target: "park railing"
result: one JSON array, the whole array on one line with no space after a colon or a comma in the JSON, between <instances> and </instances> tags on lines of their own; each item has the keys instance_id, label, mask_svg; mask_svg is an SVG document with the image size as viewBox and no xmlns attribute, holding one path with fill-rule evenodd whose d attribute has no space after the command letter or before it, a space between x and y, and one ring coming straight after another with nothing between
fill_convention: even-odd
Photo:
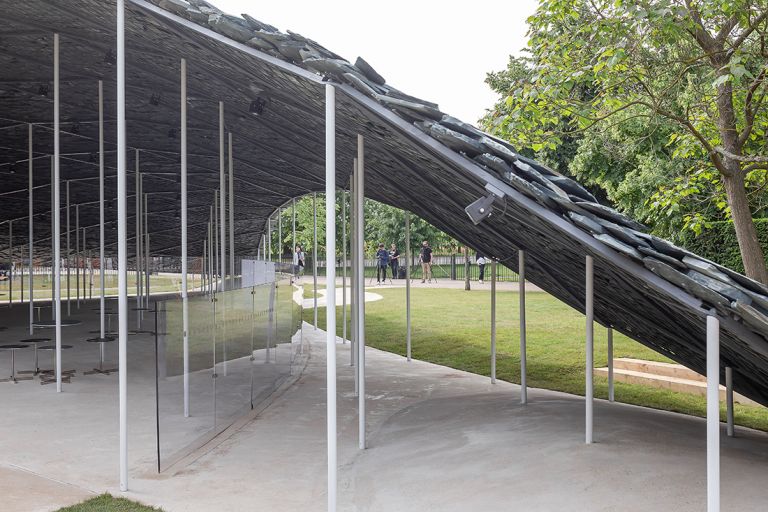
<instances>
[{"instance_id":1,"label":"park railing","mask_svg":"<svg viewBox=\"0 0 768 512\"><path fill-rule=\"evenodd\" d=\"M460 254L433 254L432 271L433 278L437 279L456 280L461 281L465 280L466 269L464 256ZM518 282L518 273L500 263L497 267L497 281ZM377 278L376 258L366 258L365 263L365 278ZM413 255L411 265L411 279L422 279L422 267L419 263L418 256ZM470 257L469 272L470 281L479 281L480 269L474 257ZM326 276L325 265L325 257L321 255L318 259L318 276ZM304 275L312 275L312 258L308 255L305 266ZM485 267L485 279L490 279L490 260ZM337 277L341 275L342 260L338 258L337 263ZM285 256L281 261L288 265L292 263L292 257ZM405 256L401 255L404 261Z\"/></svg>"}]
</instances>

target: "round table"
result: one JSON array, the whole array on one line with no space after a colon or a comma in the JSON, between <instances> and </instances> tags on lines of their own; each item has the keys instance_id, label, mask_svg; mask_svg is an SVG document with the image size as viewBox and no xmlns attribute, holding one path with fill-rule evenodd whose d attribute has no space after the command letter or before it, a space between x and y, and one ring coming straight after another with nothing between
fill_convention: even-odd
<instances>
[{"instance_id":1,"label":"round table","mask_svg":"<svg viewBox=\"0 0 768 512\"><path fill-rule=\"evenodd\" d=\"M84 372L84 375L99 374L108 375L113 372L117 372L119 370L117 368L105 369L103 367L104 361L105 343L110 342L115 340L116 338L112 336L105 336L104 338L100 337L88 338L86 341L90 343L99 343L100 352L99 363L98 368L93 368L93 370Z\"/></svg>"},{"instance_id":2,"label":"round table","mask_svg":"<svg viewBox=\"0 0 768 512\"><path fill-rule=\"evenodd\" d=\"M38 358L38 343L48 343L53 340L50 338L41 337L39 338L28 338L19 340L19 343L32 344L34 347L35 369L31 371L26 370L18 372L23 374L32 373L34 376L40 372Z\"/></svg>"},{"instance_id":3,"label":"round table","mask_svg":"<svg viewBox=\"0 0 768 512\"><path fill-rule=\"evenodd\" d=\"M7 344L3 345L0 345L0 351L11 351L11 362L12 366L11 377L4 379L0 379L0 382L11 382L16 383L20 380L31 380L33 377L17 377L15 369L15 351L28 348L28 345L16 344Z\"/></svg>"},{"instance_id":4,"label":"round table","mask_svg":"<svg viewBox=\"0 0 768 512\"><path fill-rule=\"evenodd\" d=\"M39 321L34 323L32 327L43 328L54 328L57 326L57 322L54 320L47 320L45 321ZM61 320L60 325L63 327L68 327L82 324L80 320L69 319L67 320Z\"/></svg>"},{"instance_id":5,"label":"round table","mask_svg":"<svg viewBox=\"0 0 768 512\"><path fill-rule=\"evenodd\" d=\"M46 345L38 347L38 350L51 351L53 355L53 366L51 370L44 370L40 372L40 378L41 384L48 384L56 382L56 374L55 370L56 366L56 344ZM76 370L62 370L62 382L70 383L71 376L75 374ZM62 350L72 349L73 345L68 345L62 344L61 347Z\"/></svg>"}]
</instances>

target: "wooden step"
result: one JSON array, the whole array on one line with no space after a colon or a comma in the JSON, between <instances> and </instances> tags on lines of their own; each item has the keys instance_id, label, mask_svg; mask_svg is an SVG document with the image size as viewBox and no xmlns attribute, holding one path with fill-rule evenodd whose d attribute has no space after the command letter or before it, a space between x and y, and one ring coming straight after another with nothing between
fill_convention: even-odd
<instances>
[{"instance_id":1,"label":"wooden step","mask_svg":"<svg viewBox=\"0 0 768 512\"><path fill-rule=\"evenodd\" d=\"M621 382L652 387L662 389L666 389L677 392L706 396L706 382L665 375L660 375L633 370L629 370L621 368L614 368L614 378L615 382ZM755 402L737 393L734 393L734 401L742 404L759 405ZM608 378L608 368L595 368L595 374ZM725 401L725 386L719 386L720 390L720 399Z\"/></svg>"},{"instance_id":2,"label":"wooden step","mask_svg":"<svg viewBox=\"0 0 768 512\"><path fill-rule=\"evenodd\" d=\"M701 375L686 367L678 364L643 360L628 358L614 358L614 369L619 369L676 378L693 381L706 382L706 377Z\"/></svg>"}]
</instances>

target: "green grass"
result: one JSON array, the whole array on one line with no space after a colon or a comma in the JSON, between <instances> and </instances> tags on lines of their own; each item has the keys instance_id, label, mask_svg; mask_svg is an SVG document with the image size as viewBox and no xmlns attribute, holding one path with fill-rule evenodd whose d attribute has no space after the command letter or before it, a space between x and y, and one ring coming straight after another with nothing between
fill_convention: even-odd
<instances>
[{"instance_id":1,"label":"green grass","mask_svg":"<svg viewBox=\"0 0 768 512\"><path fill-rule=\"evenodd\" d=\"M59 509L58 512L163 512L160 508L149 507L123 498L116 498L108 494L103 494L79 504Z\"/></svg>"},{"instance_id":2,"label":"green grass","mask_svg":"<svg viewBox=\"0 0 768 512\"><path fill-rule=\"evenodd\" d=\"M150 289L151 293L164 292L180 292L181 288L180 276L152 275L150 279ZM35 274L33 283L35 299L51 299L53 282L50 276ZM80 276L80 297L98 296L100 284L98 272L94 272L93 288L90 288L90 278L87 274L84 281L83 275ZM117 274L107 274L105 278L105 294L110 296L117 295ZM20 273L15 273L12 287L12 300L22 300L22 281ZM8 280L0 282L0 303L9 299L10 283ZM69 294L72 299L77 298L77 280L73 270L69 278L70 289ZM128 272L128 295L135 294L136 286L136 277L134 272ZM28 274L23 277L24 299L29 300L29 287ZM67 297L67 278L65 273L62 277L62 297ZM199 279L191 279L189 284L192 289L201 285Z\"/></svg>"},{"instance_id":3,"label":"green grass","mask_svg":"<svg viewBox=\"0 0 768 512\"><path fill-rule=\"evenodd\" d=\"M414 358L483 375L490 375L490 299L488 290L465 291L452 289L416 288L411 290L412 304L412 354ZM527 298L527 374L529 386L585 395L585 317L546 293L528 293ZM405 356L405 288L376 288L375 292L381 294L385 300L366 303L366 333L369 346ZM497 378L516 383L520 380L518 292L498 291L497 296ZM614 387L617 401L703 417L706 413L706 399L700 396L617 382ZM656 361L671 362L666 357L616 332L614 338L614 357L629 357ZM735 404L735 423L768 432L768 408ZM605 329L597 328L595 334L595 367L607 366L607 342ZM595 376L595 397L607 398L607 378ZM318 323L325 327L325 308L318 311ZM337 311L337 333L341 335L341 307ZM304 320L312 321L312 308L304 310ZM721 417L725 418L724 404L721 408Z\"/></svg>"}]
</instances>

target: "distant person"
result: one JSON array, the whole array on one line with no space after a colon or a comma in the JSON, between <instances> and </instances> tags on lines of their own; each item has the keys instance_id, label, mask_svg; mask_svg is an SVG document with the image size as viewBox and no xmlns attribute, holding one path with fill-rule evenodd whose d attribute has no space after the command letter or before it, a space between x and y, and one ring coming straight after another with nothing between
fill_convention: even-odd
<instances>
[{"instance_id":1,"label":"distant person","mask_svg":"<svg viewBox=\"0 0 768 512\"><path fill-rule=\"evenodd\" d=\"M384 244L380 243L376 254L377 266L377 284L379 284L383 281L386 282L387 270L389 263L389 252L385 248Z\"/></svg>"},{"instance_id":2,"label":"distant person","mask_svg":"<svg viewBox=\"0 0 768 512\"><path fill-rule=\"evenodd\" d=\"M400 253L396 247L396 244L392 243L389 252L390 262L390 266L392 274L392 278L398 278L399 260Z\"/></svg>"},{"instance_id":3,"label":"distant person","mask_svg":"<svg viewBox=\"0 0 768 512\"><path fill-rule=\"evenodd\" d=\"M422 268L422 283L424 283L426 278L431 284L431 277L432 250L430 247L428 241L424 240L422 244L420 251L419 258Z\"/></svg>"},{"instance_id":4,"label":"distant person","mask_svg":"<svg viewBox=\"0 0 768 512\"><path fill-rule=\"evenodd\" d=\"M303 274L305 263L305 254L302 249L300 245L296 245L293 257L294 273L300 278Z\"/></svg>"},{"instance_id":5,"label":"distant person","mask_svg":"<svg viewBox=\"0 0 768 512\"><path fill-rule=\"evenodd\" d=\"M479 272L479 284L483 284L484 280L484 276L486 263L486 258L479 253L477 253L476 258L476 262L478 266Z\"/></svg>"}]
</instances>

